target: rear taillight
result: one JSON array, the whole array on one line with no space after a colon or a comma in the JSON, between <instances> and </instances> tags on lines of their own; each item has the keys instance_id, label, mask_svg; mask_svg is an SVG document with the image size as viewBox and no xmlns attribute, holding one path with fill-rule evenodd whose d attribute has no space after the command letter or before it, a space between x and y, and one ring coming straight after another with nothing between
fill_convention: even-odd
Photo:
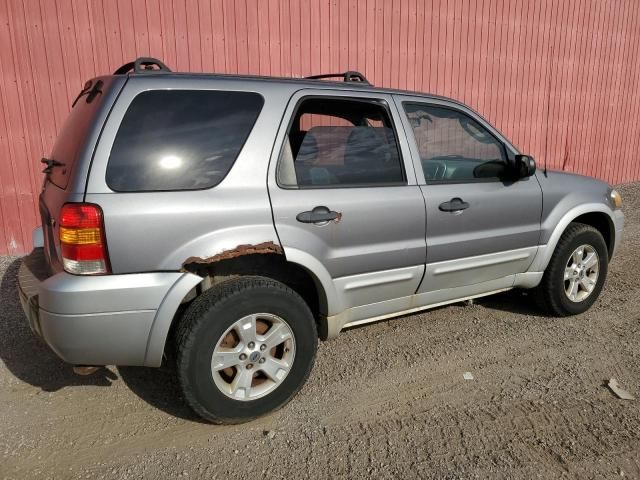
<instances>
[{"instance_id":1,"label":"rear taillight","mask_svg":"<svg viewBox=\"0 0 640 480\"><path fill-rule=\"evenodd\" d=\"M69 273L86 275L110 273L110 269L106 245L102 211L98 205L83 203L69 203L62 206L59 224L59 236L64 269Z\"/></svg>"}]
</instances>

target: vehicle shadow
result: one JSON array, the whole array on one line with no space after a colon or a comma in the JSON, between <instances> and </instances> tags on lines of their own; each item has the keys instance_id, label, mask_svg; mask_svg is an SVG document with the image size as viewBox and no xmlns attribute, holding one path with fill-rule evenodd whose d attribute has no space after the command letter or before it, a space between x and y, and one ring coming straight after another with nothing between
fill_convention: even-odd
<instances>
[{"instance_id":1,"label":"vehicle shadow","mask_svg":"<svg viewBox=\"0 0 640 480\"><path fill-rule=\"evenodd\" d=\"M83 385L110 386L113 380L117 379L117 375L107 368L103 368L91 376L84 377L74 374L70 366L55 356L45 343L32 332L23 313L17 290L17 273L22 260L18 258L12 261L6 269L1 273L0 288L0 359L15 377L33 386L40 388L45 391L54 392L68 386Z\"/></svg>"},{"instance_id":2,"label":"vehicle shadow","mask_svg":"<svg viewBox=\"0 0 640 480\"><path fill-rule=\"evenodd\" d=\"M207 423L195 414L186 403L183 397L177 376L175 366L170 362L158 368L136 367L118 367L118 371L122 380L131 391L151 406L171 415L182 419L199 423Z\"/></svg>"},{"instance_id":3,"label":"vehicle shadow","mask_svg":"<svg viewBox=\"0 0 640 480\"><path fill-rule=\"evenodd\" d=\"M531 293L526 290L515 289L493 295L479 298L474 301L478 304L491 309L524 315L542 317L546 318L549 316L536 305Z\"/></svg>"},{"instance_id":4,"label":"vehicle shadow","mask_svg":"<svg viewBox=\"0 0 640 480\"><path fill-rule=\"evenodd\" d=\"M20 380L44 391L55 392L66 387L83 386L110 387L120 377L130 390L147 403L171 415L193 421L200 421L183 400L174 367L170 364L157 369L137 367L103 367L91 375L83 376L74 373L71 366L57 357L44 342L32 332L23 313L17 289L17 275L22 260L18 258L11 262L4 271L0 270L0 359L10 373Z\"/></svg>"},{"instance_id":5,"label":"vehicle shadow","mask_svg":"<svg viewBox=\"0 0 640 480\"><path fill-rule=\"evenodd\" d=\"M508 291L477 298L472 301L476 304L491 309L528 316L534 316L542 318L551 318L538 307L535 303L531 293L521 289L514 289ZM426 313L441 310L445 310L455 305L460 305L464 302L455 303L442 305L425 310ZM366 323L346 328L349 331L355 331L362 328L366 328L371 324ZM393 317L393 321L415 315L415 313L408 313L397 317Z\"/></svg>"},{"instance_id":6,"label":"vehicle shadow","mask_svg":"<svg viewBox=\"0 0 640 480\"><path fill-rule=\"evenodd\" d=\"M33 386L49 392L54 392L66 387L77 386L86 386L109 387L119 377L133 393L152 406L169 414L189 421L203 422L188 406L184 401L173 362L169 361L159 368L129 367L104 367L89 376L81 376L73 373L71 366L58 358L43 341L30 330L22 310L17 291L17 275L21 260L15 258L4 272L0 271L0 343L0 359L15 377ZM489 308L527 315L543 316L525 292L516 290L478 299L477 303Z\"/></svg>"}]
</instances>

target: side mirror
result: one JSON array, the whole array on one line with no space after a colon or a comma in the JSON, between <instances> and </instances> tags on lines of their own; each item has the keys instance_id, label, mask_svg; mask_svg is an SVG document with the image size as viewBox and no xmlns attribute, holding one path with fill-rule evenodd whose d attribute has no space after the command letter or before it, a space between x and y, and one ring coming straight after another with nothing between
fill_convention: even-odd
<instances>
[{"instance_id":1,"label":"side mirror","mask_svg":"<svg viewBox=\"0 0 640 480\"><path fill-rule=\"evenodd\" d=\"M515 173L517 178L523 178L532 176L536 170L536 164L534 159L532 156L519 154L515 156Z\"/></svg>"}]
</instances>

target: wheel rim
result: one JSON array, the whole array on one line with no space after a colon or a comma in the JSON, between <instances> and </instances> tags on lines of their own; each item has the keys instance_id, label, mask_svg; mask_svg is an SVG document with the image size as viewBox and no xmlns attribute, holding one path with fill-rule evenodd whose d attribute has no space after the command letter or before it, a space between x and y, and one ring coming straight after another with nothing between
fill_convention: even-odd
<instances>
[{"instance_id":1,"label":"wheel rim","mask_svg":"<svg viewBox=\"0 0 640 480\"><path fill-rule=\"evenodd\" d=\"M243 317L228 328L218 341L214 349L211 362L211 370L215 384L222 393L235 400L246 401L254 400L269 394L281 384L290 372L295 356L295 338L289 324L283 319L275 315L266 313L259 313Z\"/></svg>"},{"instance_id":2,"label":"wheel rim","mask_svg":"<svg viewBox=\"0 0 640 480\"><path fill-rule=\"evenodd\" d=\"M565 294L570 301L578 303L589 297L594 290L597 283L599 272L599 258L595 249L590 245L584 244L575 249L569 258L565 266L564 277L564 282Z\"/></svg>"}]
</instances>

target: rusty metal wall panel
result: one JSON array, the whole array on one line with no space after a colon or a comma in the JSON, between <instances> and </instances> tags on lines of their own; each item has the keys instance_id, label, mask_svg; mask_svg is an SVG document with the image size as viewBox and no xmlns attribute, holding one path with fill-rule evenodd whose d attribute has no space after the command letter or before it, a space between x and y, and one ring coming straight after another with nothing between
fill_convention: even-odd
<instances>
[{"instance_id":1,"label":"rusty metal wall panel","mask_svg":"<svg viewBox=\"0 0 640 480\"><path fill-rule=\"evenodd\" d=\"M616 184L640 179L640 163L636 159L640 135L639 47L640 3L634 0L542 0L531 2L512 0L273 0L0 0L0 254L19 254L31 248L31 230L38 223L37 196L41 182L39 158L48 153L68 111L70 102L86 79L112 70L137 56L156 56L176 70L303 76L315 73L360 70L376 85L431 92L457 98L474 107L542 165L546 161L550 167L595 176Z\"/></svg>"}]
</instances>

